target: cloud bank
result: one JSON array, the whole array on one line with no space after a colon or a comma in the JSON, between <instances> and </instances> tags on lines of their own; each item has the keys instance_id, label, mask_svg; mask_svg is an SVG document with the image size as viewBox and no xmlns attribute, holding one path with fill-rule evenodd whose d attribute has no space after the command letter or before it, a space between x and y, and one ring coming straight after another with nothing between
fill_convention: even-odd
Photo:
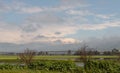
<instances>
[{"instance_id":1,"label":"cloud bank","mask_svg":"<svg viewBox=\"0 0 120 73\"><path fill-rule=\"evenodd\" d=\"M120 15L119 14L113 13L112 14L110 13L106 14L94 11L90 7L95 4L90 4L86 2L88 1L82 0L60 0L58 4L52 5L54 4L48 5L30 4L28 1L28 3L21 0L22 1L16 0L18 1L11 0L10 2L0 1L0 16L1 14L0 21L0 35L1 35L0 39L0 43L7 43L11 44L15 46L14 48L16 48L21 47L18 45L26 46L24 45L30 46L31 44L29 43L36 43L33 45L38 46L40 45L34 45L38 43L41 44L46 43L46 46L48 43L54 45L63 44L68 46L70 44L77 45L76 47L78 48L79 47L78 43L79 44L83 43L84 40L86 41L87 38L83 39L81 38L75 37L85 32L80 33L80 31L96 31L100 30L101 31L112 28L119 28L120 26L120 19L116 17ZM113 40L109 41L111 38L111 36L104 39L105 38L97 39L88 39L87 41L91 46L96 47L94 46L101 48L104 48L99 46L103 46L106 48L108 48L104 46L104 44L111 46L108 44L117 44L119 37L115 41L116 37L113 38ZM103 39L104 40L106 40L106 43L102 44ZM116 46L112 45L112 47L107 47L110 48L112 48ZM36 48L41 48L39 47L33 47ZM118 44L116 47L119 46ZM111 42L114 41L114 43ZM2 45L1 48L3 48ZM59 46L58 46L59 48L61 47Z\"/></svg>"}]
</instances>

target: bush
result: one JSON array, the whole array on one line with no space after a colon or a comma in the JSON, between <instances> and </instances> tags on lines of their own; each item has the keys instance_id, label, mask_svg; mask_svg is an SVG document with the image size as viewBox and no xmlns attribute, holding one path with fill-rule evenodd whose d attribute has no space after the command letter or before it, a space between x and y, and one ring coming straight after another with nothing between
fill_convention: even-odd
<instances>
[{"instance_id":1,"label":"bush","mask_svg":"<svg viewBox=\"0 0 120 73\"><path fill-rule=\"evenodd\" d=\"M27 69L27 66L23 65L18 65L6 64L1 64L0 66L0 70L6 70L19 69Z\"/></svg>"},{"instance_id":2,"label":"bush","mask_svg":"<svg viewBox=\"0 0 120 73\"><path fill-rule=\"evenodd\" d=\"M21 65L16 64L12 65L13 64L1 64L0 66L0 70L18 70L23 69L21 70L27 69L34 70L38 70L51 71L67 72L73 72L78 69L77 68L77 67L74 62L70 61L41 61L37 62L33 62L27 65L22 64L24 65L20 64Z\"/></svg>"},{"instance_id":3,"label":"bush","mask_svg":"<svg viewBox=\"0 0 120 73\"><path fill-rule=\"evenodd\" d=\"M39 62L34 62L28 65L28 68L31 69L41 70L45 70L58 71L62 71L60 72L67 71L73 71L76 67L75 63L71 61L41 61Z\"/></svg>"},{"instance_id":4,"label":"bush","mask_svg":"<svg viewBox=\"0 0 120 73\"><path fill-rule=\"evenodd\" d=\"M44 71L48 72L50 71L54 72L57 71L55 72L68 73L120 73L120 63L116 61L88 61L86 62L84 67L77 67L74 62L70 61L41 61L37 62L33 62L28 65L17 65L5 64L1 64L0 66L0 70L29 70L40 71Z\"/></svg>"},{"instance_id":5,"label":"bush","mask_svg":"<svg viewBox=\"0 0 120 73\"><path fill-rule=\"evenodd\" d=\"M120 64L116 62L112 61L87 61L85 64L85 71L88 73L120 73Z\"/></svg>"}]
</instances>

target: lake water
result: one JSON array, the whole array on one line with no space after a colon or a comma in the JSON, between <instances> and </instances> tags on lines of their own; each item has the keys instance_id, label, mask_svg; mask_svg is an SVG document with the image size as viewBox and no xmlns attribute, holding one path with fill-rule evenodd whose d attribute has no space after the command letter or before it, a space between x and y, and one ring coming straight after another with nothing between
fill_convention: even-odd
<instances>
[{"instance_id":1,"label":"lake water","mask_svg":"<svg viewBox=\"0 0 120 73\"><path fill-rule=\"evenodd\" d=\"M80 67L84 67L84 63L80 62L75 62L76 65Z\"/></svg>"}]
</instances>

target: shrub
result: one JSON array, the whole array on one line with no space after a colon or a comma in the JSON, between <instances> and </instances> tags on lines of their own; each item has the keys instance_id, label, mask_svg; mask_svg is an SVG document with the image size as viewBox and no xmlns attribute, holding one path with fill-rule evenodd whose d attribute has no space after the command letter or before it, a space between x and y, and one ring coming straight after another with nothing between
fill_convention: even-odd
<instances>
[{"instance_id":1,"label":"shrub","mask_svg":"<svg viewBox=\"0 0 120 73\"><path fill-rule=\"evenodd\" d=\"M41 61L39 62L34 62L28 65L28 68L31 69L44 70L58 71L62 71L60 72L67 71L71 71L75 69L76 67L75 63L71 61Z\"/></svg>"},{"instance_id":2,"label":"shrub","mask_svg":"<svg viewBox=\"0 0 120 73\"><path fill-rule=\"evenodd\" d=\"M91 73L119 73L120 71L120 64L116 62L110 61L87 61L85 65L85 68L86 72Z\"/></svg>"}]
</instances>

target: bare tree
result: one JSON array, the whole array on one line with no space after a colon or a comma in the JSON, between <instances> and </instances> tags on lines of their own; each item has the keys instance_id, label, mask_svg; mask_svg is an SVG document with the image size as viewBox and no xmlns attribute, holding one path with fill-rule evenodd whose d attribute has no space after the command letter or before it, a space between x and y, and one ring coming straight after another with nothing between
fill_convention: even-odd
<instances>
[{"instance_id":1,"label":"bare tree","mask_svg":"<svg viewBox=\"0 0 120 73\"><path fill-rule=\"evenodd\" d=\"M89 51L87 53L87 60L91 60L94 53L92 50L92 48L89 48Z\"/></svg>"},{"instance_id":2,"label":"bare tree","mask_svg":"<svg viewBox=\"0 0 120 73\"><path fill-rule=\"evenodd\" d=\"M27 65L31 63L33 59L33 58L35 55L35 51L31 50L30 50L27 48L23 53L19 53L19 55L18 55L21 60L22 61Z\"/></svg>"},{"instance_id":3,"label":"bare tree","mask_svg":"<svg viewBox=\"0 0 120 73\"><path fill-rule=\"evenodd\" d=\"M85 44L81 47L81 51L80 58L84 63L87 61L87 51L86 50L88 46Z\"/></svg>"}]
</instances>

